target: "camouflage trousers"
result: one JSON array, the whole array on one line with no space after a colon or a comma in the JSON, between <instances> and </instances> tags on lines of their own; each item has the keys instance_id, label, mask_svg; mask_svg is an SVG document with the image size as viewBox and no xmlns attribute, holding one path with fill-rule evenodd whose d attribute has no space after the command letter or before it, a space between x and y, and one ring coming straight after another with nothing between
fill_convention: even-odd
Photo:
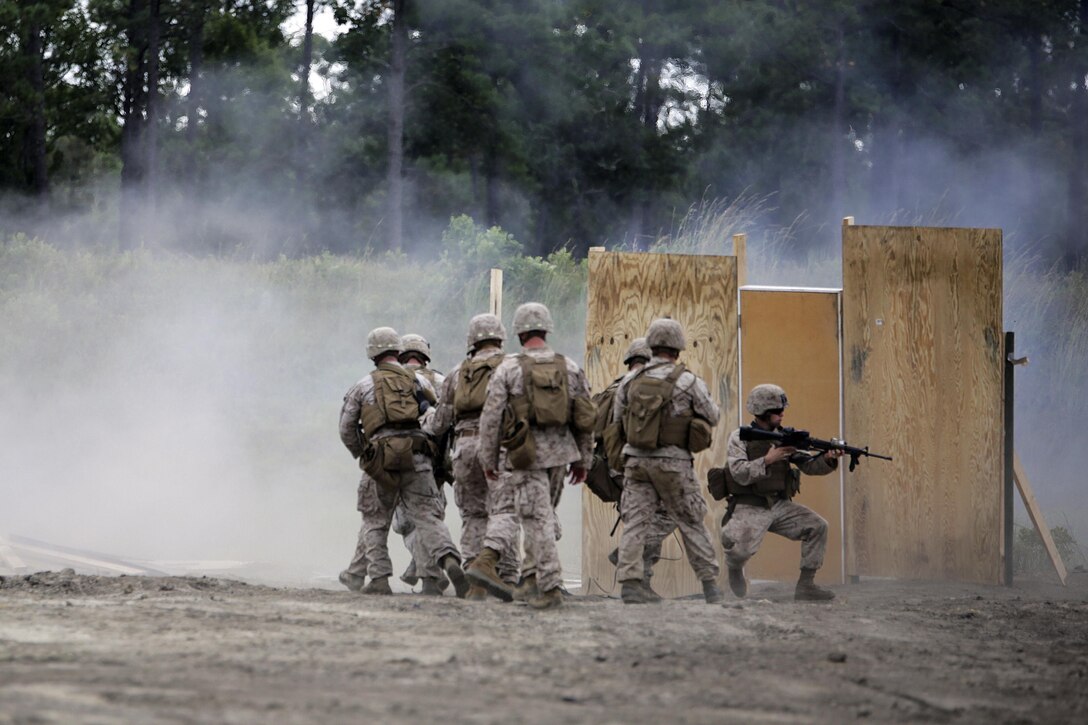
<instances>
[{"instance_id":1,"label":"camouflage trousers","mask_svg":"<svg viewBox=\"0 0 1088 725\"><path fill-rule=\"evenodd\" d=\"M738 504L732 516L720 533L728 567L739 570L758 550L766 533L770 531L795 541L801 541L801 569L817 569L822 566L828 538L828 524L824 518L806 506L781 498L769 508L756 505Z\"/></svg>"},{"instance_id":2,"label":"camouflage trousers","mask_svg":"<svg viewBox=\"0 0 1088 725\"><path fill-rule=\"evenodd\" d=\"M360 486L360 506L363 516L363 535L365 542L365 554L368 561L367 573L373 579L392 575L392 565L388 551L388 534L397 504L403 505L406 517L413 526L418 542L414 547L428 565L435 564L447 555L460 557L444 521L445 500L435 483L428 458L415 454L416 471L402 473L400 486L396 489L382 487L364 472Z\"/></svg>"},{"instance_id":3,"label":"camouflage trousers","mask_svg":"<svg viewBox=\"0 0 1088 725\"><path fill-rule=\"evenodd\" d=\"M549 477L549 494L553 511L556 509L561 499L567 468L562 466L563 475L556 477ZM537 570L534 555L526 544L521 570L521 577L536 576ZM558 516L554 516L554 537L557 542L562 536L562 529Z\"/></svg>"},{"instance_id":4,"label":"camouflage trousers","mask_svg":"<svg viewBox=\"0 0 1088 725\"><path fill-rule=\"evenodd\" d=\"M502 487L501 483L490 485L477 458L477 437L462 435L458 437L453 457L454 487L454 497L462 518L461 552L467 566L484 547L494 498L493 490L497 492ZM519 547L515 537L509 541L503 549L497 549L501 555L497 567L500 578L509 583L517 582L519 570ZM513 510L512 496L506 507L509 511Z\"/></svg>"},{"instance_id":5,"label":"camouflage trousers","mask_svg":"<svg viewBox=\"0 0 1088 725\"><path fill-rule=\"evenodd\" d=\"M649 522L644 540L643 561L643 574L645 579L651 578L653 573L653 566L660 560L663 541L677 529L677 523L669 514L663 505L659 505L653 514Z\"/></svg>"},{"instance_id":6,"label":"camouflage trousers","mask_svg":"<svg viewBox=\"0 0 1088 725\"><path fill-rule=\"evenodd\" d=\"M557 526L552 492L555 486L561 486L567 470L565 465L546 469L508 471L505 475L514 496L516 513L511 526L504 526L501 534L510 537L503 540L516 542L518 530L517 523L518 517L524 530L525 553L523 575L535 574L539 589L544 593L560 586L562 582L562 572L556 544ZM489 523L487 541L492 549L492 528Z\"/></svg>"},{"instance_id":7,"label":"camouflage trousers","mask_svg":"<svg viewBox=\"0 0 1088 725\"><path fill-rule=\"evenodd\" d=\"M435 562L428 561L426 551L421 548L421 539L416 534L415 527L405 512L403 503L398 503L393 513L392 530L403 537L404 543L413 558L400 578L410 585L414 585L420 576L436 578L444 578L444 573ZM369 561L366 554L365 518L358 533L356 549L347 571L358 576L366 577L368 569ZM362 513L363 485L361 482L358 491L357 508ZM439 486L439 493L443 510L446 505L445 494Z\"/></svg>"},{"instance_id":8,"label":"camouflage trousers","mask_svg":"<svg viewBox=\"0 0 1088 725\"><path fill-rule=\"evenodd\" d=\"M625 469L624 487L620 503L620 511L624 526L620 542L617 575L619 581L642 580L644 573L644 554L646 542L659 504L663 505L669 516L680 531L689 562L699 580L716 579L720 571L705 520L707 506L695 478L691 460L683 459L628 457Z\"/></svg>"}]
</instances>

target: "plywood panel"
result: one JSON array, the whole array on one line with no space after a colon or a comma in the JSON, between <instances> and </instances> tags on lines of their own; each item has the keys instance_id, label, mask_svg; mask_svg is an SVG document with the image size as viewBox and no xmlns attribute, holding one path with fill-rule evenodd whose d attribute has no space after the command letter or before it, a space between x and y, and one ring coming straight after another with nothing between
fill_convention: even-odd
<instances>
[{"instance_id":1,"label":"plywood panel","mask_svg":"<svg viewBox=\"0 0 1088 725\"><path fill-rule=\"evenodd\" d=\"M843 304L845 432L854 445L867 444L875 451L894 456L895 462L865 461L855 473L845 475L847 556L848 574L1000 583L1001 577L1003 446L1002 373L1002 247L1000 230L897 227L845 226L843 230Z\"/></svg>"},{"instance_id":2,"label":"plywood panel","mask_svg":"<svg viewBox=\"0 0 1088 725\"><path fill-rule=\"evenodd\" d=\"M785 425L807 430L822 439L841 438L840 342L839 335L840 293L836 290L742 289L740 294L741 328L741 391L743 396L757 384L774 383L786 389L790 404L785 414ZM793 500L814 509L829 522L829 542L824 566L816 577L822 583L837 584L843 582L841 494L841 471L825 476L813 477L803 476L800 495ZM800 563L800 543L769 533L759 551L746 567L750 579L797 580Z\"/></svg>"},{"instance_id":3,"label":"plywood panel","mask_svg":"<svg viewBox=\"0 0 1088 725\"><path fill-rule=\"evenodd\" d=\"M722 422L716 430L712 447L696 456L696 475L705 492L705 471L724 460L726 437L737 416L737 312L736 261L734 257L620 253L590 250L587 325L586 371L593 390L600 391L623 372L622 356L631 340L644 335L651 320L668 315L681 322L685 329L689 348L680 357L685 365L706 380L712 396L722 408ZM613 536L608 536L617 518L614 506L599 502L588 490L583 493L583 593L610 594L617 590L614 568L606 556L618 543L622 525ZM665 596L678 596L702 592L700 586L674 537L663 546L663 560L655 567L654 587ZM707 521L721 560L718 524L725 506L712 500Z\"/></svg>"}]
</instances>

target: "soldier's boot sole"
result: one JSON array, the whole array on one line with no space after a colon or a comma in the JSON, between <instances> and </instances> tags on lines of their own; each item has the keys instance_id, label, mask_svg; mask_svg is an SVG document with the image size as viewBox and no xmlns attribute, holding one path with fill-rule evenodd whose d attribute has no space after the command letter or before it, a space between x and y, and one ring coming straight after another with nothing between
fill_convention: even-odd
<instances>
[{"instance_id":1,"label":"soldier's boot sole","mask_svg":"<svg viewBox=\"0 0 1088 725\"><path fill-rule=\"evenodd\" d=\"M436 596L441 597L443 594L443 589L441 588L437 579L432 577L425 577L422 579L423 583L421 594L427 596Z\"/></svg>"},{"instance_id":2,"label":"soldier's boot sole","mask_svg":"<svg viewBox=\"0 0 1088 725\"><path fill-rule=\"evenodd\" d=\"M338 579L341 584L351 591L356 592L360 592L365 585L365 576L361 576L345 570L339 573Z\"/></svg>"},{"instance_id":3,"label":"soldier's boot sole","mask_svg":"<svg viewBox=\"0 0 1088 725\"><path fill-rule=\"evenodd\" d=\"M743 569L728 568L728 578L730 589L738 598L742 598L746 597L748 590L748 584Z\"/></svg>"},{"instance_id":4,"label":"soldier's boot sole","mask_svg":"<svg viewBox=\"0 0 1088 725\"><path fill-rule=\"evenodd\" d=\"M624 604L644 604L649 602L645 592L640 581L624 581L621 586L621 599Z\"/></svg>"},{"instance_id":5,"label":"soldier's boot sole","mask_svg":"<svg viewBox=\"0 0 1088 725\"><path fill-rule=\"evenodd\" d=\"M378 595L389 596L393 594L388 581L388 576L373 579L360 591L364 594L371 595Z\"/></svg>"},{"instance_id":6,"label":"soldier's boot sole","mask_svg":"<svg viewBox=\"0 0 1088 725\"><path fill-rule=\"evenodd\" d=\"M557 608L563 606L563 595L558 587L540 594L536 597L529 600L529 606L537 610L544 610Z\"/></svg>"},{"instance_id":7,"label":"soldier's boot sole","mask_svg":"<svg viewBox=\"0 0 1088 725\"><path fill-rule=\"evenodd\" d=\"M466 597L470 584L455 556L447 555L440 563L447 576L454 587L457 597L463 599Z\"/></svg>"},{"instance_id":8,"label":"soldier's boot sole","mask_svg":"<svg viewBox=\"0 0 1088 725\"><path fill-rule=\"evenodd\" d=\"M525 577L524 581L513 590L513 600L518 601L527 601L536 597L540 594L539 590L537 586L535 574Z\"/></svg>"},{"instance_id":9,"label":"soldier's boot sole","mask_svg":"<svg viewBox=\"0 0 1088 725\"><path fill-rule=\"evenodd\" d=\"M724 599L724 595L721 589L713 579L703 580L704 597L707 604L712 604L720 603Z\"/></svg>"},{"instance_id":10,"label":"soldier's boot sole","mask_svg":"<svg viewBox=\"0 0 1088 725\"><path fill-rule=\"evenodd\" d=\"M831 590L820 587L813 583L807 584L798 584L795 590L794 601L825 602L829 602L835 599L836 595Z\"/></svg>"},{"instance_id":11,"label":"soldier's boot sole","mask_svg":"<svg viewBox=\"0 0 1088 725\"><path fill-rule=\"evenodd\" d=\"M493 568L489 568L478 557L468 569L466 574L472 584L478 585L494 596L506 602L513 601L514 593L506 583L501 580Z\"/></svg>"}]
</instances>

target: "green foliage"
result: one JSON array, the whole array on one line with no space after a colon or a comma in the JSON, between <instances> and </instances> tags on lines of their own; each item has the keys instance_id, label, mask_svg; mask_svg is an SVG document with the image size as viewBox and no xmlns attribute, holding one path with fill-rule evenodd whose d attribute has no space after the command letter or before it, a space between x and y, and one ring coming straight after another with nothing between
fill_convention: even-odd
<instances>
[{"instance_id":1,"label":"green foliage","mask_svg":"<svg viewBox=\"0 0 1088 725\"><path fill-rule=\"evenodd\" d=\"M1053 565L1041 537L1034 527L1018 526L1014 547L1014 571L1021 574L1034 573L1053 573ZM1068 569L1087 563L1084 553L1070 531L1061 525L1051 528L1051 534L1056 550Z\"/></svg>"}]
</instances>

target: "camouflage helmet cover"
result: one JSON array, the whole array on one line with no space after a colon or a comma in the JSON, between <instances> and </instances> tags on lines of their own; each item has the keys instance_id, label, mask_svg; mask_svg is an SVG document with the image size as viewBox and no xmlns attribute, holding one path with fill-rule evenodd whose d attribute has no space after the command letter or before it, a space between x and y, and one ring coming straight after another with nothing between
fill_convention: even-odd
<instances>
[{"instance_id":1,"label":"camouflage helmet cover","mask_svg":"<svg viewBox=\"0 0 1088 725\"><path fill-rule=\"evenodd\" d=\"M761 384L756 386L750 391L746 403L746 409L753 415L760 416L770 410L788 407L788 401L785 391L779 386L772 384Z\"/></svg>"},{"instance_id":2,"label":"camouflage helmet cover","mask_svg":"<svg viewBox=\"0 0 1088 725\"><path fill-rule=\"evenodd\" d=\"M623 361L625 365L630 365L632 360L636 358L643 358L648 362L652 357L652 352L646 341L646 337L639 337L632 341L627 350Z\"/></svg>"},{"instance_id":3,"label":"camouflage helmet cover","mask_svg":"<svg viewBox=\"0 0 1088 725\"><path fill-rule=\"evenodd\" d=\"M679 322L670 318L661 318L651 322L646 335L646 343L651 348L663 347L678 350L683 350L687 347L683 329Z\"/></svg>"},{"instance_id":4,"label":"camouflage helmet cover","mask_svg":"<svg viewBox=\"0 0 1088 725\"><path fill-rule=\"evenodd\" d=\"M520 305L515 312L513 322L516 335L532 331L552 332L555 328L550 312L546 306L540 303L530 302Z\"/></svg>"},{"instance_id":5,"label":"camouflage helmet cover","mask_svg":"<svg viewBox=\"0 0 1088 725\"><path fill-rule=\"evenodd\" d=\"M399 354L401 351L401 344L400 337L394 329L389 327L380 327L371 330L367 337L367 357L372 360L381 354L387 352L393 352Z\"/></svg>"},{"instance_id":6,"label":"camouflage helmet cover","mask_svg":"<svg viewBox=\"0 0 1088 725\"><path fill-rule=\"evenodd\" d=\"M431 351L429 343L423 336L416 334L405 334L400 338L401 352L402 357L405 353L413 352L419 354L428 362L431 360Z\"/></svg>"},{"instance_id":7,"label":"camouflage helmet cover","mask_svg":"<svg viewBox=\"0 0 1088 725\"><path fill-rule=\"evenodd\" d=\"M500 319L495 315L488 313L475 315L469 322L467 339L467 347L469 352L474 351L479 343L485 340L496 340L500 343L506 339L506 331Z\"/></svg>"}]
</instances>

